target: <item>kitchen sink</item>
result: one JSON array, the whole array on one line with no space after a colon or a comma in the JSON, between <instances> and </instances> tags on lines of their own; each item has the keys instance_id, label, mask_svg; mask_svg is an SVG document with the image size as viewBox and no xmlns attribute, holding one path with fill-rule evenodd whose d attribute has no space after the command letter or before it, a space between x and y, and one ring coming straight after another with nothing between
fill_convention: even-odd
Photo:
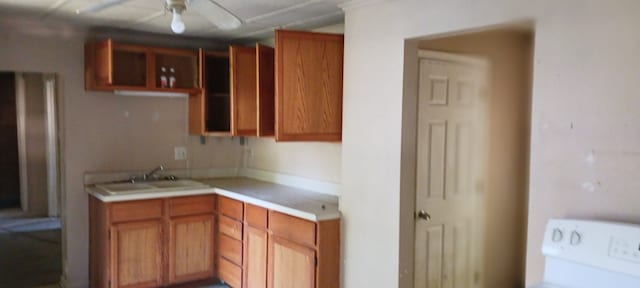
<instances>
[{"instance_id":1,"label":"kitchen sink","mask_svg":"<svg viewBox=\"0 0 640 288\"><path fill-rule=\"evenodd\" d=\"M121 183L97 184L96 187L111 195L116 195L137 193L166 192L182 190L201 189L209 187L208 185L192 180L161 180L159 181L153 181L141 183Z\"/></svg>"}]
</instances>

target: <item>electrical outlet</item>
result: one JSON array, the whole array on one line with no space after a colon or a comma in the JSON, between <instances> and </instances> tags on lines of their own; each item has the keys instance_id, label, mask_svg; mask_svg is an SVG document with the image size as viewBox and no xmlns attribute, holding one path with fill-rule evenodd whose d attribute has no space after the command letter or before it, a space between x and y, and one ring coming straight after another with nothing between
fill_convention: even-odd
<instances>
[{"instance_id":1,"label":"electrical outlet","mask_svg":"<svg viewBox=\"0 0 640 288\"><path fill-rule=\"evenodd\" d=\"M174 148L175 160L186 160L187 158L187 151L186 147L176 147Z\"/></svg>"}]
</instances>

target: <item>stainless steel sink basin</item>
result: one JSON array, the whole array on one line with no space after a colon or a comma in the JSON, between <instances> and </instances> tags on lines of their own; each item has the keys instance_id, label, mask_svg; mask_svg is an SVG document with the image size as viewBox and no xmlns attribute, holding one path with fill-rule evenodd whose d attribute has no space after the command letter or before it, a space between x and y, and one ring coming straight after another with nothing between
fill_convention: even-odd
<instances>
[{"instance_id":1,"label":"stainless steel sink basin","mask_svg":"<svg viewBox=\"0 0 640 288\"><path fill-rule=\"evenodd\" d=\"M197 189L201 189L209 187L208 185L192 180L163 180L159 181L156 181L140 183L121 183L101 184L97 184L96 187L101 189L110 195L114 195L138 193L166 192L184 190Z\"/></svg>"}]
</instances>

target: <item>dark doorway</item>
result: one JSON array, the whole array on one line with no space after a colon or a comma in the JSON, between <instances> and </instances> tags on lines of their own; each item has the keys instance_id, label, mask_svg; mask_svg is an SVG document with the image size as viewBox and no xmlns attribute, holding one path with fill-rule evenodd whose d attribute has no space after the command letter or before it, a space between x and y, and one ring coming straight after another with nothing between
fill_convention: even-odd
<instances>
[{"instance_id":1,"label":"dark doorway","mask_svg":"<svg viewBox=\"0 0 640 288\"><path fill-rule=\"evenodd\" d=\"M0 151L2 151L0 158L0 208L13 208L20 207L20 186L17 125L15 79L15 73L0 72Z\"/></svg>"}]
</instances>

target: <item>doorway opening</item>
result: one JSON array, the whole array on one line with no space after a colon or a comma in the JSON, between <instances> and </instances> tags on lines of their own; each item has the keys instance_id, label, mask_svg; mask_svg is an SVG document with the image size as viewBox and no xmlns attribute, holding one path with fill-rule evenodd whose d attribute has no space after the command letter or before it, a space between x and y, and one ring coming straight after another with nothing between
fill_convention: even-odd
<instances>
[{"instance_id":1,"label":"doorway opening","mask_svg":"<svg viewBox=\"0 0 640 288\"><path fill-rule=\"evenodd\" d=\"M62 256L60 213L60 171L58 131L58 101L55 74L40 73L0 72L0 127L0 143L4 156L0 158L0 237L0 245L2 252L0 259L0 287L37 287L59 283L62 272Z\"/></svg>"},{"instance_id":2,"label":"doorway opening","mask_svg":"<svg viewBox=\"0 0 640 288\"><path fill-rule=\"evenodd\" d=\"M412 108L403 115L403 166L403 206L415 213L403 217L409 222L401 233L401 243L413 243L402 255L412 258L414 287L426 288L457 287L480 288L487 287L523 287L526 249L531 86L532 72L533 30L529 24L518 26L408 40L405 47L405 108Z\"/></svg>"}]
</instances>

